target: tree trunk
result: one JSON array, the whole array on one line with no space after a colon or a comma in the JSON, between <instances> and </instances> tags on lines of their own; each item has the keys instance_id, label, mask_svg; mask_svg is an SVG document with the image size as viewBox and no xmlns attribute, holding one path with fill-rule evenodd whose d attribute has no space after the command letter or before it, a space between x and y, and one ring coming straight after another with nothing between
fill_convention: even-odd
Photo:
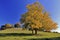
<instances>
[{"instance_id":1,"label":"tree trunk","mask_svg":"<svg viewBox=\"0 0 60 40\"><path fill-rule=\"evenodd\" d=\"M33 30L32 29L32 34L34 34Z\"/></svg>"},{"instance_id":2,"label":"tree trunk","mask_svg":"<svg viewBox=\"0 0 60 40\"><path fill-rule=\"evenodd\" d=\"M37 29L35 29L35 36L37 33Z\"/></svg>"}]
</instances>

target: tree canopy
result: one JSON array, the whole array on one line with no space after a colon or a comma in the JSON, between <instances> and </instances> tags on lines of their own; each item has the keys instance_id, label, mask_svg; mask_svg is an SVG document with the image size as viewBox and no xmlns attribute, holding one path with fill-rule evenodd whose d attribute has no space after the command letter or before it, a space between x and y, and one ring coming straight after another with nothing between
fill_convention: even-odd
<instances>
[{"instance_id":1,"label":"tree canopy","mask_svg":"<svg viewBox=\"0 0 60 40\"><path fill-rule=\"evenodd\" d=\"M31 27L29 28L35 29L44 28L44 30L49 31L57 28L57 23L54 22L49 15L49 13L43 9L45 8L38 2L36 2L32 4L28 4L27 7L28 11L24 14L22 16L20 20L22 21L20 22L26 24L24 25L29 24L25 27Z\"/></svg>"}]
</instances>

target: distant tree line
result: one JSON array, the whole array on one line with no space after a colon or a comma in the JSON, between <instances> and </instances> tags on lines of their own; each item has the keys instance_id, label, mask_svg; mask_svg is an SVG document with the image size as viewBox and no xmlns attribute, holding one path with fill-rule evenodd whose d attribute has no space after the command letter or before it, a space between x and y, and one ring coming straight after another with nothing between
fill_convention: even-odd
<instances>
[{"instance_id":1,"label":"distant tree line","mask_svg":"<svg viewBox=\"0 0 60 40\"><path fill-rule=\"evenodd\" d=\"M10 28L20 28L20 24L18 23L17 23L13 25L9 24L1 25L1 30L9 29Z\"/></svg>"}]
</instances>

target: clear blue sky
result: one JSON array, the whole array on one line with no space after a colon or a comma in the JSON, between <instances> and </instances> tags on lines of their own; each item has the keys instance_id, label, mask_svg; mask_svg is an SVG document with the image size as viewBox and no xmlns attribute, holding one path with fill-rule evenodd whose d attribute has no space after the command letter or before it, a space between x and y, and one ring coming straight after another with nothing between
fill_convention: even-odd
<instances>
[{"instance_id":1,"label":"clear blue sky","mask_svg":"<svg viewBox=\"0 0 60 40\"><path fill-rule=\"evenodd\" d=\"M0 25L6 24L7 23L14 24L18 22L19 22L19 20L21 16L21 14L25 13L27 11L26 6L28 4L36 2L36 0L0 0ZM40 3L44 6L45 10L49 12L51 17L54 21L58 23L59 28L57 30L60 31L59 29L60 29L60 20L59 22L60 18L60 0L39 0Z\"/></svg>"}]
</instances>

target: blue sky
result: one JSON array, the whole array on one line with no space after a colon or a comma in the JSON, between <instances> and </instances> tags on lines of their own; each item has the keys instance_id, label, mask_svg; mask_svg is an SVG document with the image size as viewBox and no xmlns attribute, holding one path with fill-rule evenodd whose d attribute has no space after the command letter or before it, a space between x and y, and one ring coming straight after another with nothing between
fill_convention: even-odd
<instances>
[{"instance_id":1,"label":"blue sky","mask_svg":"<svg viewBox=\"0 0 60 40\"><path fill-rule=\"evenodd\" d=\"M19 22L19 20L21 16L21 14L25 13L27 11L26 6L28 4L30 4L36 2L36 0L0 0L0 25L6 24L7 23L14 24L18 22ZM60 18L60 0L38 0L44 7L46 11L48 11L51 17L54 21L58 23L58 27L59 27L57 30L60 31L60 21L59 22Z\"/></svg>"}]
</instances>

